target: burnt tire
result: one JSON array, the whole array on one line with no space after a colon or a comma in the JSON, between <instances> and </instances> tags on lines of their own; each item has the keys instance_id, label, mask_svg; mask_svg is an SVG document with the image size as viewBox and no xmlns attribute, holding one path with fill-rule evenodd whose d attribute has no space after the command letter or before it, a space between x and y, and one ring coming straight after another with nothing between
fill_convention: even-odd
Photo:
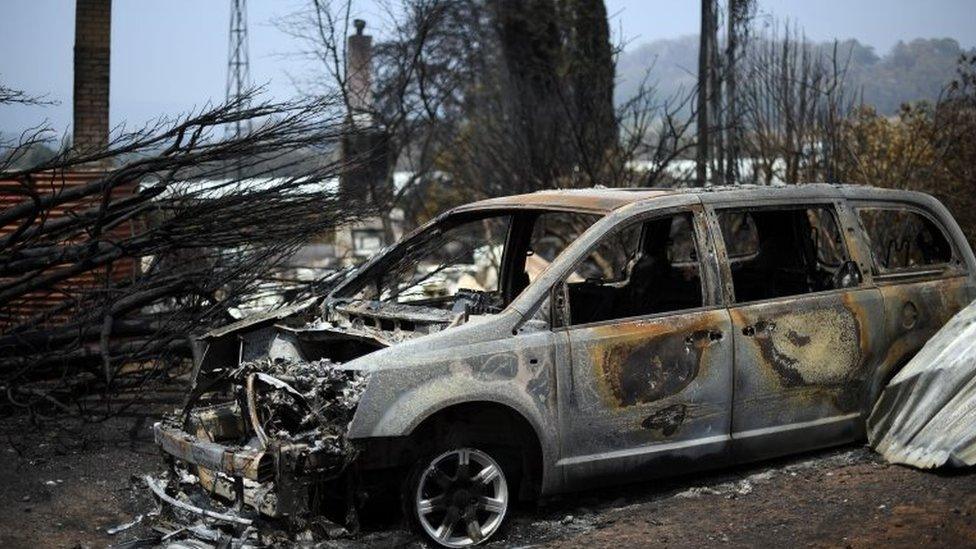
<instances>
[{"instance_id":1,"label":"burnt tire","mask_svg":"<svg viewBox=\"0 0 976 549\"><path fill-rule=\"evenodd\" d=\"M436 545L444 547L469 547L486 542L503 530L517 494L518 467L512 467L512 461L501 448L457 441L453 443L440 443L432 450L424 454L411 466L402 486L401 501L404 516L414 531Z\"/></svg>"}]
</instances>

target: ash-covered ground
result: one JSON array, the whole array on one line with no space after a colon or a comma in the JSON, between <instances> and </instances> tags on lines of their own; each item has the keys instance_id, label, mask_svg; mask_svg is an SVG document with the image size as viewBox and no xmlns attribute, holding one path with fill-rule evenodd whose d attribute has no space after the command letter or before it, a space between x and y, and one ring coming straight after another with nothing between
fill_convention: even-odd
<instances>
[{"instance_id":1,"label":"ash-covered ground","mask_svg":"<svg viewBox=\"0 0 976 549\"><path fill-rule=\"evenodd\" d=\"M976 546L976 471L926 472L886 464L865 447L849 447L707 474L569 495L516 509L511 527L488 546L493 547L643 547L651 544L674 547L803 546ZM152 512L157 504L139 478L162 469L162 461L151 441L150 420L118 418L99 424L83 424L62 420L35 424L22 417L3 419L0 437L4 444L0 455L0 547L102 547L151 536L146 520L112 535L109 530ZM363 531L357 538L326 541L323 547L423 547L416 537L404 530L394 511L363 516Z\"/></svg>"}]
</instances>

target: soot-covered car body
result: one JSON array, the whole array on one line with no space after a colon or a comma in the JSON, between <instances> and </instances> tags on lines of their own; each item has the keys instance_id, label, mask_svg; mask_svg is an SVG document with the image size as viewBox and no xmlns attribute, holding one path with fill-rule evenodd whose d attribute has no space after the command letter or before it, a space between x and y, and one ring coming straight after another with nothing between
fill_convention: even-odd
<instances>
[{"instance_id":1,"label":"soot-covered car body","mask_svg":"<svg viewBox=\"0 0 976 549\"><path fill-rule=\"evenodd\" d=\"M182 413L155 426L157 441L183 475L220 497L268 516L293 516L316 511L325 491L352 501L375 479L400 486L408 520L442 546L465 546L487 539L504 520L511 498L571 491L596 483L626 482L842 444L864 436L864 421L882 386L945 321L976 297L976 260L946 208L926 194L821 184L790 187L739 187L704 190L602 189L551 191L484 201L448 211L349 275L327 296L213 331L203 339L192 392Z\"/></svg>"}]
</instances>

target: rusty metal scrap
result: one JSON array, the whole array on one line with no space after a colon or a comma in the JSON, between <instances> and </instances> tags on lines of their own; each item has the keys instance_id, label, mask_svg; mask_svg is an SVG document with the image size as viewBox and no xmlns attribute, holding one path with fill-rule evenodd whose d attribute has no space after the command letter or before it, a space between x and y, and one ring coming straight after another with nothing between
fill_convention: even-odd
<instances>
[{"instance_id":1,"label":"rusty metal scrap","mask_svg":"<svg viewBox=\"0 0 976 549\"><path fill-rule=\"evenodd\" d=\"M932 468L945 465L968 466L976 464L976 387L976 301L951 319L893 379L884 390L867 422L870 445L889 462L909 465L921 468Z\"/></svg>"},{"instance_id":2,"label":"rusty metal scrap","mask_svg":"<svg viewBox=\"0 0 976 549\"><path fill-rule=\"evenodd\" d=\"M172 497L165 493L166 484L155 479L147 474L144 478L147 485L153 492L158 497L163 501L169 504L193 513L213 519L248 526L254 522L250 519L227 513L220 513L199 507Z\"/></svg>"},{"instance_id":3,"label":"rusty metal scrap","mask_svg":"<svg viewBox=\"0 0 976 549\"><path fill-rule=\"evenodd\" d=\"M185 461L205 468L224 471L232 475L257 480L262 479L261 470L274 466L269 463L270 456L261 450L242 448L232 448L211 442L196 440L190 435L178 429L168 427L161 422L155 424L153 428L156 442L164 452Z\"/></svg>"},{"instance_id":4,"label":"rusty metal scrap","mask_svg":"<svg viewBox=\"0 0 976 549\"><path fill-rule=\"evenodd\" d=\"M241 377L247 372L245 379L249 413L255 432L263 434L265 446L271 441L293 445L307 444L306 466L317 466L319 471L345 466L355 453L344 435L365 385L366 376L362 373L343 370L326 358L313 362L278 360L267 360L243 364L236 375Z\"/></svg>"}]
</instances>

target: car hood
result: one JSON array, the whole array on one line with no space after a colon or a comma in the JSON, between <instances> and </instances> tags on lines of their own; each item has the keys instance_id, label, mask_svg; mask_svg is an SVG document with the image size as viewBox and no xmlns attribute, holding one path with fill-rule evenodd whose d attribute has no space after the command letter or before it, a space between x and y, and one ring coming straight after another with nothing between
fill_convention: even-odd
<instances>
[{"instance_id":1,"label":"car hood","mask_svg":"<svg viewBox=\"0 0 976 549\"><path fill-rule=\"evenodd\" d=\"M250 317L206 333L199 341L204 345L197 375L235 367L240 363L266 359L305 362L328 359L335 368L357 370L402 367L423 359L422 355L432 351L492 339L500 336L498 325L511 313L478 315L417 305L392 304L373 301L318 298Z\"/></svg>"}]
</instances>

